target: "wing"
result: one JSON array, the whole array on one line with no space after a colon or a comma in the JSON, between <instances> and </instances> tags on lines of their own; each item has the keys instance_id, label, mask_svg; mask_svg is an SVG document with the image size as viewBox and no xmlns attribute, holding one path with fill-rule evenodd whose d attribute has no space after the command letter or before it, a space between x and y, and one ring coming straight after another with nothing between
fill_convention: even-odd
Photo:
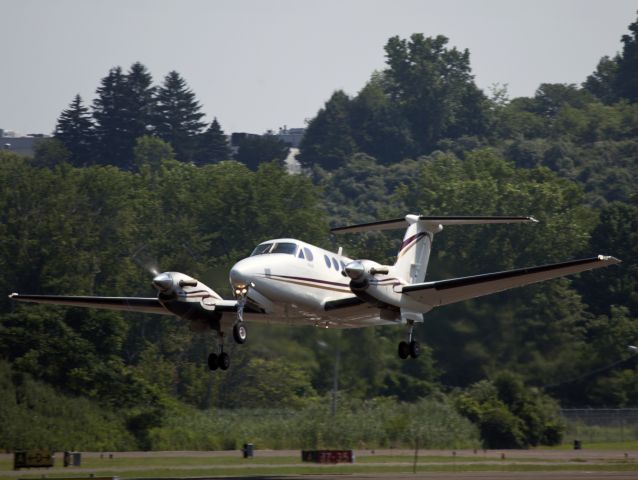
<instances>
[{"instance_id":1,"label":"wing","mask_svg":"<svg viewBox=\"0 0 638 480\"><path fill-rule=\"evenodd\" d=\"M600 255L596 257L540 266L445 280L403 286L402 293L418 303L428 307L428 309L498 292L505 290L597 268L604 267L621 262L614 257Z\"/></svg>"},{"instance_id":2,"label":"wing","mask_svg":"<svg viewBox=\"0 0 638 480\"><path fill-rule=\"evenodd\" d=\"M70 296L44 295L25 295L14 293L8 296L13 300L24 302L58 305L77 307L86 307L110 310L127 311L169 315L174 315L161 304L157 298L123 297Z\"/></svg>"}]
</instances>

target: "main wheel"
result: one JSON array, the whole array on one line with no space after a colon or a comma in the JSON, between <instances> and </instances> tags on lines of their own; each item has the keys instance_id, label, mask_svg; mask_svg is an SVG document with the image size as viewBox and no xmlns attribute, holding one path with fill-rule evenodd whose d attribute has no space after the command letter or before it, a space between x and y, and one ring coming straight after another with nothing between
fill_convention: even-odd
<instances>
[{"instance_id":1,"label":"main wheel","mask_svg":"<svg viewBox=\"0 0 638 480\"><path fill-rule=\"evenodd\" d=\"M210 353L208 357L208 365L210 370L212 371L216 370L219 366L218 361L218 355L214 353Z\"/></svg>"},{"instance_id":2,"label":"main wheel","mask_svg":"<svg viewBox=\"0 0 638 480\"><path fill-rule=\"evenodd\" d=\"M224 352L223 352L219 354L218 359L218 364L219 368L223 370L227 370L229 368L230 364L230 359L228 354Z\"/></svg>"},{"instance_id":3,"label":"main wheel","mask_svg":"<svg viewBox=\"0 0 638 480\"><path fill-rule=\"evenodd\" d=\"M420 346L419 342L412 340L409 344L409 353L412 358L417 358L420 354Z\"/></svg>"},{"instance_id":4,"label":"main wheel","mask_svg":"<svg viewBox=\"0 0 638 480\"><path fill-rule=\"evenodd\" d=\"M247 339L247 329L244 322L237 322L233 327L233 336L236 343L240 344L244 344Z\"/></svg>"},{"instance_id":5,"label":"main wheel","mask_svg":"<svg viewBox=\"0 0 638 480\"><path fill-rule=\"evenodd\" d=\"M401 341L398 346L398 354L401 359L407 359L410 354L410 347L408 343L404 341Z\"/></svg>"}]
</instances>

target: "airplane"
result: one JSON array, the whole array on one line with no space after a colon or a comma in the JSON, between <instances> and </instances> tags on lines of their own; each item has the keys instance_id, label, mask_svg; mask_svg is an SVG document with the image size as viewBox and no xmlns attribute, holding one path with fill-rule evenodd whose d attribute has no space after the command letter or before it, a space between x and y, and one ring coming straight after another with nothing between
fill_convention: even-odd
<instances>
[{"instance_id":1,"label":"airplane","mask_svg":"<svg viewBox=\"0 0 638 480\"><path fill-rule=\"evenodd\" d=\"M407 328L407 338L398 344L398 354L401 359L418 358L421 346L414 336L414 326L424 321L424 314L437 307L571 274L620 263L616 257L603 255L558 263L435 281L424 281L434 237L446 226L516 223L537 223L532 216L426 216L410 214L402 218L334 228L330 231L336 234L388 230L407 227L394 264L385 266L369 259L354 259L344 256L341 248L335 253L296 239L284 238L268 240L259 244L248 257L237 262L230 270L229 277L235 299L224 299L208 286L183 273L169 271L157 274L151 282L158 296L149 298L10 294L10 298L16 301L168 315L174 315L186 321L193 331L204 332L212 329L217 333L218 349L208 355L209 370L228 370L230 363L229 355L224 350L225 333L231 330L236 344L245 344L248 335L246 323L256 322L310 325L323 328L353 328L384 325L401 325Z\"/></svg>"}]
</instances>

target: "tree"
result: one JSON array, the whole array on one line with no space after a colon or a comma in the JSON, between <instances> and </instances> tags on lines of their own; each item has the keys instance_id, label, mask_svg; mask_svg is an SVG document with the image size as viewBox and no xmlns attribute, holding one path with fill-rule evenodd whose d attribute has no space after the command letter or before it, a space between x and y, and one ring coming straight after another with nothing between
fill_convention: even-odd
<instances>
[{"instance_id":1,"label":"tree","mask_svg":"<svg viewBox=\"0 0 638 480\"><path fill-rule=\"evenodd\" d=\"M395 103L391 102L383 90L383 74L376 74L352 101L349 109L352 135L361 151L377 159L380 163L387 164L397 162L415 154L416 150L407 121L401 114Z\"/></svg>"},{"instance_id":2,"label":"tree","mask_svg":"<svg viewBox=\"0 0 638 480\"><path fill-rule=\"evenodd\" d=\"M261 162L266 162L275 161L282 165L288 154L289 149L287 145L275 136L270 134L259 136L250 135L241 140L237 154L235 155L235 159L244 164L252 170L256 170Z\"/></svg>"},{"instance_id":3,"label":"tree","mask_svg":"<svg viewBox=\"0 0 638 480\"><path fill-rule=\"evenodd\" d=\"M390 38L385 47L387 68L384 72L387 84L386 92L393 101L397 103L411 127L412 136L419 146L420 153L429 153L440 139L448 137L455 138L462 135L480 135L485 133L487 125L487 105L486 96L475 86L470 66L468 50L460 51L455 48L447 49L448 39L442 35L426 38L421 34L413 34L408 41L397 36Z\"/></svg>"},{"instance_id":4,"label":"tree","mask_svg":"<svg viewBox=\"0 0 638 480\"><path fill-rule=\"evenodd\" d=\"M127 103L126 108L128 115L127 123L129 123L126 134L134 141L138 138L152 133L153 127L153 116L155 108L155 97L156 87L152 86L152 77L144 65L139 62L135 62L130 68L126 76L125 80L127 92Z\"/></svg>"},{"instance_id":5,"label":"tree","mask_svg":"<svg viewBox=\"0 0 638 480\"><path fill-rule=\"evenodd\" d=\"M609 204L600 211L600 221L592 233L588 250L593 253L614 255L621 259L624 263L609 269L604 269L596 274L583 274L579 286L588 302L593 313L600 315L604 314L609 315L613 305L626 307L633 318L638 317L638 198L634 197L633 202L626 203L614 202Z\"/></svg>"},{"instance_id":6,"label":"tree","mask_svg":"<svg viewBox=\"0 0 638 480\"><path fill-rule=\"evenodd\" d=\"M622 36L623 49L622 53L617 60L618 67L615 78L616 90L619 97L627 99L632 102L638 102L638 19L629 25L630 34L626 34Z\"/></svg>"},{"instance_id":7,"label":"tree","mask_svg":"<svg viewBox=\"0 0 638 480\"><path fill-rule=\"evenodd\" d=\"M339 90L334 93L317 115L309 124L300 146L301 153L297 156L297 160L306 168L316 165L332 170L344 164L347 158L355 152L357 147L352 135L350 115L350 99L343 91Z\"/></svg>"},{"instance_id":8,"label":"tree","mask_svg":"<svg viewBox=\"0 0 638 480\"><path fill-rule=\"evenodd\" d=\"M74 98L68 108L63 111L58 119L54 134L55 138L61 141L69 152L70 156L69 160L73 165L82 166L92 163L92 146L94 138L94 127L87 107L83 105L80 95L78 94Z\"/></svg>"},{"instance_id":9,"label":"tree","mask_svg":"<svg viewBox=\"0 0 638 480\"><path fill-rule=\"evenodd\" d=\"M195 163L201 165L211 163L216 163L220 161L231 159L231 152L228 141L216 117L209 127L199 138L199 148L195 158Z\"/></svg>"},{"instance_id":10,"label":"tree","mask_svg":"<svg viewBox=\"0 0 638 480\"><path fill-rule=\"evenodd\" d=\"M191 162L197 150L198 136L205 125L201 120L204 115L201 111L201 105L195 100L195 95L188 87L185 80L175 71L171 71L165 78L157 93L157 107L155 121L157 135L163 140L171 144L175 151L178 159L183 162Z\"/></svg>"},{"instance_id":11,"label":"tree","mask_svg":"<svg viewBox=\"0 0 638 480\"><path fill-rule=\"evenodd\" d=\"M100 163L114 165L125 169L129 167L134 139L128 133L127 128L130 124L130 117L127 109L129 102L125 75L122 73L122 69L118 66L111 69L108 75L102 79L101 83L96 92L98 96L93 103L93 116L95 121L96 143L96 149Z\"/></svg>"},{"instance_id":12,"label":"tree","mask_svg":"<svg viewBox=\"0 0 638 480\"><path fill-rule=\"evenodd\" d=\"M64 144L59 140L55 138L46 138L36 143L34 150L33 166L51 168L69 161L71 154Z\"/></svg>"},{"instance_id":13,"label":"tree","mask_svg":"<svg viewBox=\"0 0 638 480\"><path fill-rule=\"evenodd\" d=\"M139 137L136 142L133 152L134 164L139 170L142 166L147 166L151 168L155 171L158 171L163 161L170 160L174 160L174 152L170 144L158 138L146 135L148 136Z\"/></svg>"},{"instance_id":14,"label":"tree","mask_svg":"<svg viewBox=\"0 0 638 480\"><path fill-rule=\"evenodd\" d=\"M588 91L605 104L613 104L618 98L615 87L618 70L619 55L612 59L608 56L602 57L597 66L596 71L591 74L582 85L584 89Z\"/></svg>"}]
</instances>

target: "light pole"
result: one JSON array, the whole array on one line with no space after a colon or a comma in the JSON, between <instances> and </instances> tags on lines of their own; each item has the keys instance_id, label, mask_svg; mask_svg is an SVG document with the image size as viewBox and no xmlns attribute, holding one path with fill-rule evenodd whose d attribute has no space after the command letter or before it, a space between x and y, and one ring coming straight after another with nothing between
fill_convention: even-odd
<instances>
[{"instance_id":1,"label":"light pole","mask_svg":"<svg viewBox=\"0 0 638 480\"><path fill-rule=\"evenodd\" d=\"M337 394L339 385L338 380L339 373L340 355L340 342L338 338L335 344L335 357L334 364L333 381L332 398L331 407L331 411L333 418L336 414L337 402ZM321 348L329 349L329 345L323 340L318 340L317 343Z\"/></svg>"}]
</instances>

